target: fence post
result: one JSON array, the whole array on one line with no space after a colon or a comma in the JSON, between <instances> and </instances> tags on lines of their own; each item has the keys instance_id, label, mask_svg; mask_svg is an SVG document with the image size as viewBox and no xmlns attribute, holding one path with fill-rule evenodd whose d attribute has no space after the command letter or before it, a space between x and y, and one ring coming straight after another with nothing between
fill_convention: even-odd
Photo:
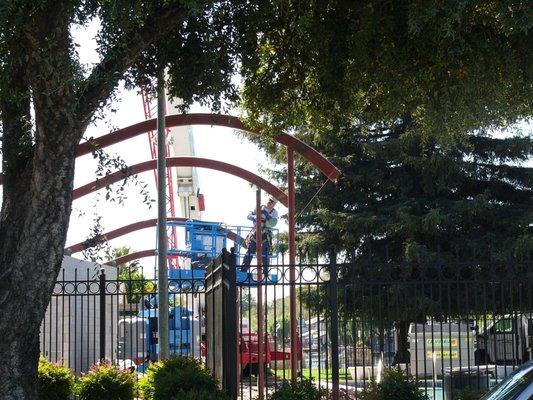
<instances>
[{"instance_id":1,"label":"fence post","mask_svg":"<svg viewBox=\"0 0 533 400\"><path fill-rule=\"evenodd\" d=\"M223 303L224 323L223 335L224 347L224 388L232 399L236 399L238 395L238 386L237 384L239 371L237 371L239 354L238 356L239 346L236 340L237 334L237 301L236 278L236 257L233 250L230 254L224 248L222 251L223 260L222 269L222 277L223 295L222 299Z\"/></svg>"},{"instance_id":2,"label":"fence post","mask_svg":"<svg viewBox=\"0 0 533 400\"><path fill-rule=\"evenodd\" d=\"M237 379L238 345L236 340L237 334L236 269L235 253L228 253L226 249L222 249L222 254L208 264L205 280L206 306L206 345L207 349L206 362L213 375L220 383L223 389L229 393L231 399L236 399L238 394Z\"/></svg>"},{"instance_id":3,"label":"fence post","mask_svg":"<svg viewBox=\"0 0 533 400\"><path fill-rule=\"evenodd\" d=\"M331 363L332 373L332 400L339 400L339 344L338 340L339 336L338 321L338 302L337 271L336 254L333 248L329 253L330 265L330 273L329 290L331 309L331 349L332 359Z\"/></svg>"},{"instance_id":4,"label":"fence post","mask_svg":"<svg viewBox=\"0 0 533 400\"><path fill-rule=\"evenodd\" d=\"M100 331L100 360L105 360L105 350L106 328L105 324L106 316L106 280L105 269L101 267L99 278L99 297Z\"/></svg>"}]
</instances>

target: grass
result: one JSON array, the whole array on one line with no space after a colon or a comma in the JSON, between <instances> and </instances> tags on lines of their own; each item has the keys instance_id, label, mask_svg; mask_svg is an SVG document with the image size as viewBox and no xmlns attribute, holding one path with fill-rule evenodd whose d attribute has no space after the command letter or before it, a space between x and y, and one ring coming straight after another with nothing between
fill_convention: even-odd
<instances>
[{"instance_id":1,"label":"grass","mask_svg":"<svg viewBox=\"0 0 533 400\"><path fill-rule=\"evenodd\" d=\"M302 376L305 378L310 378L317 381L320 380L325 380L332 381L332 373L331 369L322 369L320 370L317 368L310 369L305 367L302 371ZM277 376L278 378L283 379L285 370L285 379L289 379L291 374L290 369L271 369L271 372ZM346 380L350 380L352 379L349 373L343 370L339 370L339 379L341 382Z\"/></svg>"}]
</instances>

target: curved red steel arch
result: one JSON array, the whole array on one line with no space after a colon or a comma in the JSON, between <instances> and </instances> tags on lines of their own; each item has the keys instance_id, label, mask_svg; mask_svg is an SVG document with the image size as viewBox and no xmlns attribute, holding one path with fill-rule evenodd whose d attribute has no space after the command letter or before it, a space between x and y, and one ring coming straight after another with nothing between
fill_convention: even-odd
<instances>
[{"instance_id":1,"label":"curved red steel arch","mask_svg":"<svg viewBox=\"0 0 533 400\"><path fill-rule=\"evenodd\" d=\"M139 230L155 226L157 225L157 219L153 218L133 223L102 234L101 237L107 240L111 240L129 233ZM86 242L81 242L64 249L67 253L74 254L80 252L91 246L86 246ZM184 222L188 220L187 218L177 217L168 217L167 222ZM231 230L225 229L230 240L235 241L239 236ZM241 246L245 247L244 238L240 237L241 242ZM152 255L156 254L152 252Z\"/></svg>"},{"instance_id":2,"label":"curved red steel arch","mask_svg":"<svg viewBox=\"0 0 533 400\"><path fill-rule=\"evenodd\" d=\"M240 130L261 136L260 132L247 128L240 119L234 116L215 114L196 113L198 114L176 114L166 116L166 126L169 127L193 125L206 125L227 127ZM94 147L103 148L156 129L156 119L150 119L118 130L83 143L77 147L76 157L90 153ZM272 139L298 152L321 171L329 180L335 182L340 175L340 171L325 157L317 151L295 137L282 132ZM3 184L3 174L0 174L0 185Z\"/></svg>"},{"instance_id":3,"label":"curved red steel arch","mask_svg":"<svg viewBox=\"0 0 533 400\"><path fill-rule=\"evenodd\" d=\"M132 261L142 258L150 257L156 255L156 249L152 249L148 250L138 251L136 252L130 253L124 256L105 262L106 265L111 265L116 262L116 265L121 265L126 263Z\"/></svg>"},{"instance_id":4,"label":"curved red steel arch","mask_svg":"<svg viewBox=\"0 0 533 400\"><path fill-rule=\"evenodd\" d=\"M195 167L212 169L231 174L239 177L253 183L274 197L284 205L288 207L288 197L283 191L263 178L244 169L224 162L209 159L193 157L172 157L167 159L167 166L172 167ZM119 171L111 174L100 180L97 180L77 188L73 192L73 199L76 199L130 176L153 169L157 168L157 160L151 160L131 166L125 171Z\"/></svg>"},{"instance_id":5,"label":"curved red steel arch","mask_svg":"<svg viewBox=\"0 0 533 400\"><path fill-rule=\"evenodd\" d=\"M167 115L165 121L166 127L170 127L196 125L205 125L226 127L240 130L257 135L262 135L259 131L252 130L246 127L240 119L234 116L217 114L197 113L193 114L179 114ZM156 119L150 119L110 133L83 143L78 146L76 155L79 156L90 153L95 146L101 148L123 141L147 132L156 130ZM313 148L293 136L282 133L272 138L277 142L286 146L294 150L299 153L315 166L331 181L336 181L340 175L340 171L325 157Z\"/></svg>"}]
</instances>

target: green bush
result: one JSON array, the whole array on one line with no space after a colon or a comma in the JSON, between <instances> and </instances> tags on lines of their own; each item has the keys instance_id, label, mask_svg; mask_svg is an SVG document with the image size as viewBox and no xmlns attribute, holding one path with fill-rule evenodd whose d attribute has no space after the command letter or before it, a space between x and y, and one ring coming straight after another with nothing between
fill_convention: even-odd
<instances>
[{"instance_id":1,"label":"green bush","mask_svg":"<svg viewBox=\"0 0 533 400\"><path fill-rule=\"evenodd\" d=\"M229 400L229 397L218 388L217 383L211 376L209 372L199 361L189 357L179 356L172 356L171 358L150 364L144 377L138 383L137 387L139 396L144 400Z\"/></svg>"},{"instance_id":2,"label":"green bush","mask_svg":"<svg viewBox=\"0 0 533 400\"><path fill-rule=\"evenodd\" d=\"M369 389L361 394L360 399L363 400L426 400L427 396L421 392L416 383L399 370L391 369L387 369L383 371L383 380L379 383L371 382Z\"/></svg>"},{"instance_id":3,"label":"green bush","mask_svg":"<svg viewBox=\"0 0 533 400\"><path fill-rule=\"evenodd\" d=\"M134 397L134 376L129 372L119 370L117 366L109 364L93 365L87 374L83 375L76 387L76 392L80 400L132 400Z\"/></svg>"},{"instance_id":4,"label":"green bush","mask_svg":"<svg viewBox=\"0 0 533 400\"><path fill-rule=\"evenodd\" d=\"M68 400L72 393L75 380L74 376L68 368L56 363L50 363L42 356L40 356L38 367L38 394L40 400Z\"/></svg>"},{"instance_id":5,"label":"green bush","mask_svg":"<svg viewBox=\"0 0 533 400\"><path fill-rule=\"evenodd\" d=\"M278 390L274 394L270 396L270 400L319 400L324 399L327 393L326 389L320 389L314 384L312 380L306 379L302 379L301 381L297 381L294 385L284 382Z\"/></svg>"}]
</instances>

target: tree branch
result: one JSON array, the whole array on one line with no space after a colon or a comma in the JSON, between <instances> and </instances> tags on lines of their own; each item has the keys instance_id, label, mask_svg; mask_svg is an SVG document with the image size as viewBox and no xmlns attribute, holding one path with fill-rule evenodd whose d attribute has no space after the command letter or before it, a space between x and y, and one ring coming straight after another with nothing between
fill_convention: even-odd
<instances>
[{"instance_id":1,"label":"tree branch","mask_svg":"<svg viewBox=\"0 0 533 400\"><path fill-rule=\"evenodd\" d=\"M187 16L187 9L173 5L161 10L157 15L151 15L137 31L124 33L123 37L106 54L101 62L94 68L77 95L78 102L75 112L75 116L83 128L88 125L94 112L107 100L124 74L133 64L138 55L156 41L164 36Z\"/></svg>"}]
</instances>

